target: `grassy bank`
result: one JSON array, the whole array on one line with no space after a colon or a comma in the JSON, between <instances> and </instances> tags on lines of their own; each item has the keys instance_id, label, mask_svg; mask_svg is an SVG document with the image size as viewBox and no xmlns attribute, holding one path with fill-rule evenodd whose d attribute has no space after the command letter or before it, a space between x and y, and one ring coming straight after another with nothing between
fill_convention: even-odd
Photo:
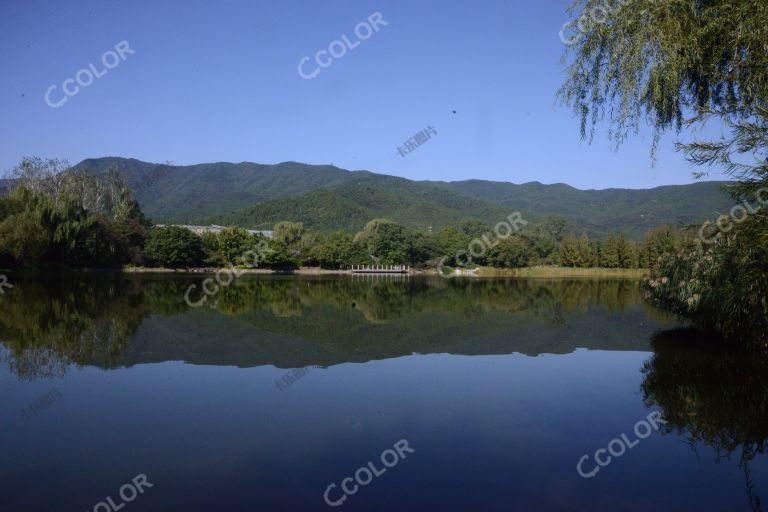
<instances>
[{"instance_id":1,"label":"grassy bank","mask_svg":"<svg viewBox=\"0 0 768 512\"><path fill-rule=\"evenodd\" d=\"M271 268L239 269L235 269L235 272L244 275L271 275L276 274L283 275L287 274L296 275L347 275L352 274L352 270L338 269L325 269L317 267L298 267L300 268L269 269ZM222 271L228 271L232 269L228 268L215 268L211 267L174 269L170 268L134 267L124 267L126 268L110 270L115 272L136 273L177 273L186 274L193 273L212 274ZM416 270L412 269L410 273L412 275L434 274L434 271ZM86 271L95 272L100 270L94 269L86 269Z\"/></svg>"},{"instance_id":2,"label":"grassy bank","mask_svg":"<svg viewBox=\"0 0 768 512\"><path fill-rule=\"evenodd\" d=\"M604 268L579 268L548 266L538 266L515 269L505 269L486 267L481 267L478 272L478 277L518 277L541 278L622 278L639 279L647 276L650 272L646 269L626 269Z\"/></svg>"},{"instance_id":3,"label":"grassy bank","mask_svg":"<svg viewBox=\"0 0 768 512\"><path fill-rule=\"evenodd\" d=\"M324 269L313 267L300 267L302 268L272 269L267 268L247 269L235 269L234 271L240 274L268 275L275 274L319 275L347 274L351 272L347 270L338 270ZM229 268L213 268L209 267L203 268L189 268L181 269L161 268L139 267L126 267L121 270L127 273L197 273L212 274L221 271L227 271L232 270Z\"/></svg>"}]
</instances>

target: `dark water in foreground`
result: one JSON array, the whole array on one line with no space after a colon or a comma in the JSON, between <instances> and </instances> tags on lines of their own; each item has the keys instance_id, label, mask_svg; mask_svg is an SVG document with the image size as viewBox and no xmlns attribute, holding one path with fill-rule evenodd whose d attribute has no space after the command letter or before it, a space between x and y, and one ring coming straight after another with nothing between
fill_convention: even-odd
<instances>
[{"instance_id":1,"label":"dark water in foreground","mask_svg":"<svg viewBox=\"0 0 768 512\"><path fill-rule=\"evenodd\" d=\"M482 280L243 277L201 308L188 307L183 292L200 277L16 278L0 301L0 511L332 511L323 496L344 511L685 510L760 510L768 499L768 458L763 453L768 432L768 363L705 347L700 335L679 328L675 320L644 305L639 283L631 281Z\"/></svg>"}]
</instances>

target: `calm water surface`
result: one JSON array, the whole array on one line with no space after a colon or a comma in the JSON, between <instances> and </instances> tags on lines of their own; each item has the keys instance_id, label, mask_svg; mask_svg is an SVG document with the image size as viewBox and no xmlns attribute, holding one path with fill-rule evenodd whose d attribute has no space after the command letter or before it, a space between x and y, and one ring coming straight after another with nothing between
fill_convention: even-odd
<instances>
[{"instance_id":1,"label":"calm water surface","mask_svg":"<svg viewBox=\"0 0 768 512\"><path fill-rule=\"evenodd\" d=\"M323 496L345 511L682 510L761 510L768 497L768 459L763 452L768 434L768 365L760 359L709 348L703 337L666 315L643 304L640 283L632 281L498 280L242 277L199 308L188 307L183 297L188 285L202 283L201 276L14 277L15 287L0 297L0 511L112 511L107 496L121 511L332 511ZM386 469L381 454L403 439L411 451L402 451ZM135 498L124 486L139 474L149 482ZM658 431L648 431L648 415L663 414ZM373 469L357 472L365 487L346 479L373 461Z\"/></svg>"}]
</instances>

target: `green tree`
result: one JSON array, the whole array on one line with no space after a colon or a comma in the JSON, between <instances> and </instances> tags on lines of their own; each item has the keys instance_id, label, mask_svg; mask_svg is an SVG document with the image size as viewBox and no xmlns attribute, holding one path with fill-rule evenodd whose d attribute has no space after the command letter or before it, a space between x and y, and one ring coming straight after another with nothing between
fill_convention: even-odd
<instances>
[{"instance_id":1,"label":"green tree","mask_svg":"<svg viewBox=\"0 0 768 512\"><path fill-rule=\"evenodd\" d=\"M201 237L187 229L174 226L156 227L150 229L145 246L145 252L148 259L151 263L171 268L186 267L192 267L200 264L204 256Z\"/></svg>"},{"instance_id":2,"label":"green tree","mask_svg":"<svg viewBox=\"0 0 768 512\"><path fill-rule=\"evenodd\" d=\"M646 233L640 252L640 262L644 268L650 268L657 264L660 257L664 255L674 253L677 249L678 245L675 230L672 226L665 225L658 228L650 230Z\"/></svg>"},{"instance_id":3,"label":"green tree","mask_svg":"<svg viewBox=\"0 0 768 512\"><path fill-rule=\"evenodd\" d=\"M555 244L562 242L562 234L567 222L566 220L560 217L549 217L546 222L545 227L546 233Z\"/></svg>"},{"instance_id":4,"label":"green tree","mask_svg":"<svg viewBox=\"0 0 768 512\"><path fill-rule=\"evenodd\" d=\"M480 238L485 234L491 233L491 227L487 222L476 219L465 219L459 225L459 230L471 239Z\"/></svg>"},{"instance_id":5,"label":"green tree","mask_svg":"<svg viewBox=\"0 0 768 512\"><path fill-rule=\"evenodd\" d=\"M592 250L592 246L586 233L583 233L577 244L578 260L578 266L584 268L588 268L597 264Z\"/></svg>"},{"instance_id":6,"label":"green tree","mask_svg":"<svg viewBox=\"0 0 768 512\"><path fill-rule=\"evenodd\" d=\"M632 240L627 240L623 232L619 233L617 243L619 267L629 269L634 268L638 268L639 264L638 262L639 254L636 242Z\"/></svg>"},{"instance_id":7,"label":"green tree","mask_svg":"<svg viewBox=\"0 0 768 512\"><path fill-rule=\"evenodd\" d=\"M256 243L256 238L246 230L241 228L233 227L223 229L217 236L218 246L218 252L224 259L226 263L233 265L239 265L243 263L244 259L249 259L243 255L253 249Z\"/></svg>"},{"instance_id":8,"label":"green tree","mask_svg":"<svg viewBox=\"0 0 768 512\"><path fill-rule=\"evenodd\" d=\"M50 245L50 237L46 230L43 230L38 217L31 210L25 210L6 217L0 224L0 252L9 255L17 262L27 265L32 265L38 262L48 253Z\"/></svg>"},{"instance_id":9,"label":"green tree","mask_svg":"<svg viewBox=\"0 0 768 512\"><path fill-rule=\"evenodd\" d=\"M768 4L760 0L636 0L629 5L617 4L606 10L603 0L573 0L570 12L598 12L606 17L603 23L589 23L587 32L580 35L566 53L567 77L557 96L581 118L582 136L593 135L595 126L606 117L610 125L609 136L619 143L632 133L636 133L643 121L649 121L654 129L654 146L664 132L687 125L703 125L709 118L716 117L725 121L750 119L759 114L768 99L768 52L764 51L765 35L761 27L768 25ZM681 149L697 150L697 145L682 145ZM736 139L732 130L730 139L726 143ZM738 151L737 146L729 145L732 151Z\"/></svg>"},{"instance_id":10,"label":"green tree","mask_svg":"<svg viewBox=\"0 0 768 512\"><path fill-rule=\"evenodd\" d=\"M103 177L72 169L63 161L26 158L14 169L15 185L8 195L0 199L0 254L13 257L17 264L32 265L113 266L132 261L138 262L142 259L141 247L144 243L148 222L141 212L128 187L116 173L110 172Z\"/></svg>"},{"instance_id":11,"label":"green tree","mask_svg":"<svg viewBox=\"0 0 768 512\"><path fill-rule=\"evenodd\" d=\"M268 249L259 255L259 266L262 266L276 268L293 268L299 266L300 261L292 254L290 250L283 242L273 240L268 244Z\"/></svg>"},{"instance_id":12,"label":"green tree","mask_svg":"<svg viewBox=\"0 0 768 512\"><path fill-rule=\"evenodd\" d=\"M442 250L442 255L446 257L445 264L452 266L466 262L469 243L472 239L466 234L454 227L450 226L443 229L436 234L436 239Z\"/></svg>"},{"instance_id":13,"label":"green tree","mask_svg":"<svg viewBox=\"0 0 768 512\"><path fill-rule=\"evenodd\" d=\"M443 255L443 248L437 237L431 234L426 234L419 232L411 234L409 238L409 264L417 266L430 266L434 267L438 265Z\"/></svg>"},{"instance_id":14,"label":"green tree","mask_svg":"<svg viewBox=\"0 0 768 512\"><path fill-rule=\"evenodd\" d=\"M222 267L227 263L223 255L220 251L219 238L219 234L208 230L200 235L204 255L203 264L207 266L218 267Z\"/></svg>"},{"instance_id":15,"label":"green tree","mask_svg":"<svg viewBox=\"0 0 768 512\"><path fill-rule=\"evenodd\" d=\"M32 192L24 186L17 186L8 197L0 200L4 217L0 221L0 252L6 253L23 265L32 266L51 264L59 265L98 266L119 263L124 256L123 246L126 242L115 231L108 221L87 211L74 199L63 197L56 202L43 192Z\"/></svg>"},{"instance_id":16,"label":"green tree","mask_svg":"<svg viewBox=\"0 0 768 512\"><path fill-rule=\"evenodd\" d=\"M289 251L299 254L299 248L302 237L305 231L303 223L288 222L284 221L276 224L273 229L273 240L282 244L287 247Z\"/></svg>"},{"instance_id":17,"label":"green tree","mask_svg":"<svg viewBox=\"0 0 768 512\"><path fill-rule=\"evenodd\" d=\"M620 264L619 247L619 243L618 238L612 234L601 244L601 255L600 266L604 268L619 268Z\"/></svg>"},{"instance_id":18,"label":"green tree","mask_svg":"<svg viewBox=\"0 0 768 512\"><path fill-rule=\"evenodd\" d=\"M408 238L405 228L387 219L374 219L367 223L364 229L355 235L354 240L365 248L369 255L379 260L381 264L390 265L403 264L409 261L409 249Z\"/></svg>"},{"instance_id":19,"label":"green tree","mask_svg":"<svg viewBox=\"0 0 768 512\"><path fill-rule=\"evenodd\" d=\"M518 235L513 235L500 241L491 248L488 253L488 263L493 266L497 267L514 268L520 268L528 266L531 259L534 255L534 251L526 239Z\"/></svg>"},{"instance_id":20,"label":"green tree","mask_svg":"<svg viewBox=\"0 0 768 512\"><path fill-rule=\"evenodd\" d=\"M302 235L300 240L298 244L298 252L300 256L306 259L310 258L310 254L313 248L318 244L322 242L322 237L317 233L307 230L306 229Z\"/></svg>"},{"instance_id":21,"label":"green tree","mask_svg":"<svg viewBox=\"0 0 768 512\"><path fill-rule=\"evenodd\" d=\"M559 249L559 256L561 265L568 267L578 267L580 263L579 245L575 235L569 234L563 240Z\"/></svg>"},{"instance_id":22,"label":"green tree","mask_svg":"<svg viewBox=\"0 0 768 512\"><path fill-rule=\"evenodd\" d=\"M368 263L370 259L360 245L355 243L350 234L340 230L330 235L326 240L320 240L310 249L309 256L321 266L329 268L342 268L352 264L363 264Z\"/></svg>"}]
</instances>

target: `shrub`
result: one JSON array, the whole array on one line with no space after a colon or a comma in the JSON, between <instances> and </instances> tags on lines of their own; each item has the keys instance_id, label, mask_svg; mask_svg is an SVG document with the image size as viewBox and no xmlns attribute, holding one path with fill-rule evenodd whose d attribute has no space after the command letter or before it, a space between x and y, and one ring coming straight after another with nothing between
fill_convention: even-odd
<instances>
[{"instance_id":1,"label":"shrub","mask_svg":"<svg viewBox=\"0 0 768 512\"><path fill-rule=\"evenodd\" d=\"M146 241L144 250L147 258L151 263L171 268L196 266L201 263L204 255L202 245L202 241L200 237L187 229L174 226L167 227L155 227L150 230Z\"/></svg>"},{"instance_id":2,"label":"shrub","mask_svg":"<svg viewBox=\"0 0 768 512\"><path fill-rule=\"evenodd\" d=\"M271 241L267 250L260 254L259 266L264 266L274 268L294 268L299 266L299 261L291 254L289 249L283 243Z\"/></svg>"},{"instance_id":3,"label":"shrub","mask_svg":"<svg viewBox=\"0 0 768 512\"><path fill-rule=\"evenodd\" d=\"M487 260L493 266L511 268L518 268L527 266L529 261L533 256L533 251L527 242L519 236L514 235L500 241L490 249Z\"/></svg>"},{"instance_id":4,"label":"shrub","mask_svg":"<svg viewBox=\"0 0 768 512\"><path fill-rule=\"evenodd\" d=\"M659 257L657 262L645 284L648 298L653 304L690 319L703 328L712 330L726 337L751 345L768 346L768 306L766 302L768 279L766 251L758 245L748 245L734 237L730 237L709 248L696 248Z\"/></svg>"},{"instance_id":5,"label":"shrub","mask_svg":"<svg viewBox=\"0 0 768 512\"><path fill-rule=\"evenodd\" d=\"M204 256L203 259L203 265L210 267L223 267L226 262L224 257L219 250L219 236L216 232L202 232L201 239Z\"/></svg>"},{"instance_id":6,"label":"shrub","mask_svg":"<svg viewBox=\"0 0 768 512\"><path fill-rule=\"evenodd\" d=\"M337 231L324 240L319 241L309 251L308 259L319 264L321 267L336 268L341 268L353 264L367 263L370 259L365 253L360 245L355 243L350 235L342 231Z\"/></svg>"},{"instance_id":7,"label":"shrub","mask_svg":"<svg viewBox=\"0 0 768 512\"><path fill-rule=\"evenodd\" d=\"M221 231L218 236L218 252L225 260L227 264L238 265L243 262L243 255L254 248L256 241L255 237L250 234L245 229L233 227L227 228Z\"/></svg>"}]
</instances>

